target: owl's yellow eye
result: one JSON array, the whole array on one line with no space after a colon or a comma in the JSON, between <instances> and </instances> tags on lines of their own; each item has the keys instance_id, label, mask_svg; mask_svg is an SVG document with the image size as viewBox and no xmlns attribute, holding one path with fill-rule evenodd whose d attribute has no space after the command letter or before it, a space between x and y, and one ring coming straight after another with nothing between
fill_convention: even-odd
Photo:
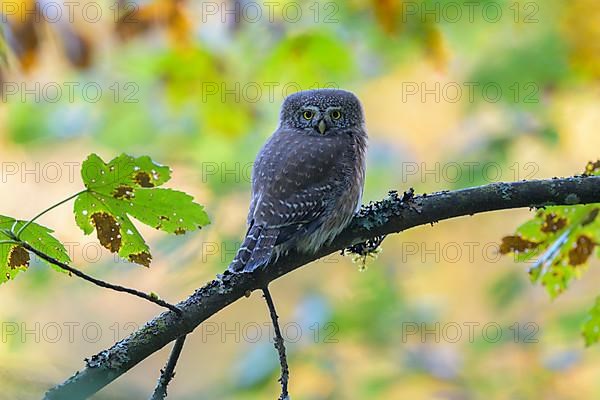
<instances>
[{"instance_id":1,"label":"owl's yellow eye","mask_svg":"<svg viewBox=\"0 0 600 400\"><path fill-rule=\"evenodd\" d=\"M304 111L303 114L302 113L304 119L309 120L313 118L314 114L314 112L310 111Z\"/></svg>"},{"instance_id":2,"label":"owl's yellow eye","mask_svg":"<svg viewBox=\"0 0 600 400\"><path fill-rule=\"evenodd\" d=\"M337 110L335 110L331 112L331 117L333 120L337 120L341 118L341 112Z\"/></svg>"}]
</instances>

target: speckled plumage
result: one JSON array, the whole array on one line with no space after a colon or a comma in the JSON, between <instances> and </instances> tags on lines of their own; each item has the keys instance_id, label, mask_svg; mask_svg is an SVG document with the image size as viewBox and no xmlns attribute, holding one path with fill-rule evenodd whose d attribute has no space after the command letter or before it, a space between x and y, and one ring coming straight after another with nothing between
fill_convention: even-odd
<instances>
[{"instance_id":1,"label":"speckled plumage","mask_svg":"<svg viewBox=\"0 0 600 400\"><path fill-rule=\"evenodd\" d=\"M248 216L248 232L244 241L230 267L231 272L252 271L267 264L270 259L292 248L305 252L314 252L325 243L329 242L347 226L360 204L364 184L367 141L362 107L355 95L347 91L331 89L319 89L295 93L286 98L281 109L279 127L263 146L255 161L252 176L252 198Z\"/></svg>"}]
</instances>

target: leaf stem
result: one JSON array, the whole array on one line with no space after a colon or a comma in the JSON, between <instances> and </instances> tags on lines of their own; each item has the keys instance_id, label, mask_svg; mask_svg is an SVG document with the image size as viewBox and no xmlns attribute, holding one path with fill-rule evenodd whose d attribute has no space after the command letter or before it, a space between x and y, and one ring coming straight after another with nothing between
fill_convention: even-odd
<instances>
[{"instance_id":1,"label":"leaf stem","mask_svg":"<svg viewBox=\"0 0 600 400\"><path fill-rule=\"evenodd\" d=\"M19 245L21 244L21 242L13 240L2 240L1 242L0 240L0 245L8 244L12 244Z\"/></svg>"},{"instance_id":2,"label":"leaf stem","mask_svg":"<svg viewBox=\"0 0 600 400\"><path fill-rule=\"evenodd\" d=\"M19 239L21 234L29 225L35 221L40 217L48 212L61 205L75 198L81 194L88 192L87 188L47 208L28 221L15 233L15 238Z\"/></svg>"},{"instance_id":3,"label":"leaf stem","mask_svg":"<svg viewBox=\"0 0 600 400\"><path fill-rule=\"evenodd\" d=\"M14 236L13 232L11 230L3 228L0 228L0 232L9 237L13 238Z\"/></svg>"}]
</instances>

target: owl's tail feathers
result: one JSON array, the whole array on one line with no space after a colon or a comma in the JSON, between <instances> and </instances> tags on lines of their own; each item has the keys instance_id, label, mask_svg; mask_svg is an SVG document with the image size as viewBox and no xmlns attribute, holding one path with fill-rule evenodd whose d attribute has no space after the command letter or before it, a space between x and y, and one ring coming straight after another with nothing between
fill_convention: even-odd
<instances>
[{"instance_id":1,"label":"owl's tail feathers","mask_svg":"<svg viewBox=\"0 0 600 400\"><path fill-rule=\"evenodd\" d=\"M273 253L276 242L279 235L279 229L275 228L267 228L260 226L253 226L249 231L234 259L230 265L229 270L234 273L241 272L251 272L262 266L266 265L270 260Z\"/></svg>"}]
</instances>

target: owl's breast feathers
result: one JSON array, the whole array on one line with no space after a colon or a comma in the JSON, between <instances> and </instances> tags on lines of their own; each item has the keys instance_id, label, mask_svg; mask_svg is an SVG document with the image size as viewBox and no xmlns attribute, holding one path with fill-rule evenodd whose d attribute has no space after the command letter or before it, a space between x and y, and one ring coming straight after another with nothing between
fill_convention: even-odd
<instances>
[{"instance_id":1,"label":"owl's breast feathers","mask_svg":"<svg viewBox=\"0 0 600 400\"><path fill-rule=\"evenodd\" d=\"M301 251L314 252L323 244L333 239L350 221L360 201L364 180L366 136L361 130L357 132L351 131L322 136L303 135L293 131L282 130L275 133L264 146L255 161L252 179L252 200L248 216L249 232L230 269L251 271L268 262L272 255L293 247ZM265 251L265 246L270 247L270 251Z\"/></svg>"}]
</instances>

